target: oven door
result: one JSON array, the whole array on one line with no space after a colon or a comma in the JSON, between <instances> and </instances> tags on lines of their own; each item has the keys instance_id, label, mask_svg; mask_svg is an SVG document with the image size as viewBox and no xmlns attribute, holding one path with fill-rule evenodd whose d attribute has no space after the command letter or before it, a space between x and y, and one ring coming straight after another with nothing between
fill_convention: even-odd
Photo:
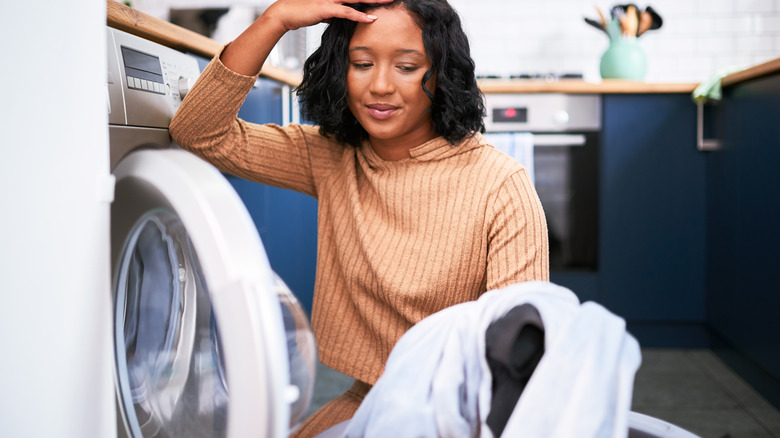
<instances>
[{"instance_id":1,"label":"oven door","mask_svg":"<svg viewBox=\"0 0 780 438\"><path fill-rule=\"evenodd\" d=\"M546 214L548 224L550 247L550 266L552 271L597 270L598 266L598 137L597 133L569 133L565 134L534 134L534 162L535 186Z\"/></svg>"},{"instance_id":2,"label":"oven door","mask_svg":"<svg viewBox=\"0 0 780 438\"><path fill-rule=\"evenodd\" d=\"M548 226L550 249L550 268L553 273L557 271L596 271L598 267L598 211L599 207L598 192L598 132L538 133L492 133L485 135L493 145L521 162L529 171L545 212Z\"/></svg>"}]
</instances>

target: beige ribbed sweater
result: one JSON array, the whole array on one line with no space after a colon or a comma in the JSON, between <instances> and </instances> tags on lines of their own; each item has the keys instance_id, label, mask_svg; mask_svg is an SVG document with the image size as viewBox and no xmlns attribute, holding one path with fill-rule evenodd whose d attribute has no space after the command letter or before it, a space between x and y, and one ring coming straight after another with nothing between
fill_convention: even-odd
<instances>
[{"instance_id":1,"label":"beige ribbed sweater","mask_svg":"<svg viewBox=\"0 0 780 438\"><path fill-rule=\"evenodd\" d=\"M547 228L541 205L525 169L519 163L485 143L484 137L478 134L454 147L440 137L411 149L412 157L398 161L383 161L367 142L358 149L321 136L316 127L304 125L279 126L250 124L235 117L255 79L229 71L217 58L207 67L171 122L170 131L175 143L205 158L222 170L250 180L300 191L318 199L318 249L312 321L322 363L371 385L379 378L389 353L402 334L421 319L448 306L478 298L484 291L527 280L549 280Z\"/></svg>"}]
</instances>

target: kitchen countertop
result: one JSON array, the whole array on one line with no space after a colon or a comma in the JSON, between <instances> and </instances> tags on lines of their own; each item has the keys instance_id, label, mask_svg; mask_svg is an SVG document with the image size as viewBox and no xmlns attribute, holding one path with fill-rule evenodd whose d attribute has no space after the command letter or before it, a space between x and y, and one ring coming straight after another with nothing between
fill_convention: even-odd
<instances>
[{"instance_id":1,"label":"kitchen countertop","mask_svg":"<svg viewBox=\"0 0 780 438\"><path fill-rule=\"evenodd\" d=\"M478 81L481 90L487 94L510 93L554 93L577 94L602 94L625 93L692 93L698 84L694 83L653 83L637 81L610 79L599 82L589 82L579 79L563 79L550 81L529 79L482 79Z\"/></svg>"},{"instance_id":2,"label":"kitchen countertop","mask_svg":"<svg viewBox=\"0 0 780 438\"><path fill-rule=\"evenodd\" d=\"M723 87L728 87L749 80L771 74L780 72L780 58L777 58L763 63L738 72L729 75L723 78L721 82Z\"/></svg>"},{"instance_id":3,"label":"kitchen countertop","mask_svg":"<svg viewBox=\"0 0 780 438\"><path fill-rule=\"evenodd\" d=\"M600 82L589 82L579 79L564 79L551 81L524 79L483 79L478 82L483 93L553 93L580 94L609 94L632 93L692 93L699 83L658 83L638 81L607 79ZM726 76L720 82L724 88L767 75L780 72L780 57Z\"/></svg>"},{"instance_id":4,"label":"kitchen countertop","mask_svg":"<svg viewBox=\"0 0 780 438\"><path fill-rule=\"evenodd\" d=\"M659 83L611 79L598 82L589 82L577 79L564 79L553 81L526 79L484 79L477 81L483 93L555 93L578 94L661 93L692 93L698 83ZM128 7L114 0L107 0L107 24L112 27L151 40L175 49L209 58L215 56L223 45L202 35ZM770 74L780 72L780 57L724 77L721 83L725 87ZM292 86L298 85L302 78L301 74L266 64L262 69L261 75Z\"/></svg>"}]
</instances>

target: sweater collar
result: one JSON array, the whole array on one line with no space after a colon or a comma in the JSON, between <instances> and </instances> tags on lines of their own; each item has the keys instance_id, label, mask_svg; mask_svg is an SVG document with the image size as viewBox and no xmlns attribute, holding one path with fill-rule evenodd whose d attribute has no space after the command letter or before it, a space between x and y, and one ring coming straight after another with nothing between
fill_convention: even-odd
<instances>
[{"instance_id":1,"label":"sweater collar","mask_svg":"<svg viewBox=\"0 0 780 438\"><path fill-rule=\"evenodd\" d=\"M363 142L361 149L368 162L373 166L378 167L385 167L394 163L399 163L432 161L439 160L464 153L487 144L483 135L476 133L475 135L465 138L458 145L453 145L447 141L444 137L439 136L409 150L411 157L395 161L387 161L381 158L373 149L367 140Z\"/></svg>"}]
</instances>

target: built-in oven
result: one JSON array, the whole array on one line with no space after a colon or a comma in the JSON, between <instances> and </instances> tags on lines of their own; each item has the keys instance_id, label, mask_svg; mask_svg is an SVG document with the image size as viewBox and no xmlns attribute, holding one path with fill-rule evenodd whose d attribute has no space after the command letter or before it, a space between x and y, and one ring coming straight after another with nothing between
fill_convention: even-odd
<instances>
[{"instance_id":1,"label":"built-in oven","mask_svg":"<svg viewBox=\"0 0 780 438\"><path fill-rule=\"evenodd\" d=\"M601 100L599 95L541 94L486 94L486 136L493 145L514 157L524 164L531 175L546 215L549 234L551 274L570 272L594 272L598 270L599 236L599 139L601 123Z\"/></svg>"}]
</instances>

